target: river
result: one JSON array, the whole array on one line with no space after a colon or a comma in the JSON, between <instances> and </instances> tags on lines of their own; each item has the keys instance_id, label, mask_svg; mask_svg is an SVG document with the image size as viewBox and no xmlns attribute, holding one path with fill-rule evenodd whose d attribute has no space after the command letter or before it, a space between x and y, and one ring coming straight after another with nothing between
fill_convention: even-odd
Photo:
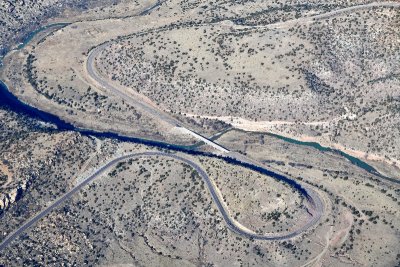
<instances>
[{"instance_id":1,"label":"river","mask_svg":"<svg viewBox=\"0 0 400 267\"><path fill-rule=\"evenodd\" d=\"M298 183L294 180L278 173L253 164L242 162L236 159L230 157L217 155L197 150L197 146L186 146L167 143L158 141L135 137L123 136L113 132L100 132L92 130L79 128L65 121L53 114L40 110L21 101L9 91L6 85L0 79L0 106L8 109L17 113L25 115L31 118L55 125L59 131L74 131L86 136L92 136L100 138L109 138L125 142L131 142L166 149L183 152L194 155L213 157L221 159L229 163L242 166L269 176L286 183L299 191L303 196L312 201L311 197L305 189ZM362 161L340 151L335 151L331 149L323 147L316 143L307 143L303 142L302 145L308 145L325 152L328 151L339 153L347 158L353 163L369 172L389 180L398 182L397 180L385 177L381 175L371 166ZM48 25L31 32L16 49L22 49L39 33L52 27L64 27L69 23L57 23ZM293 143L295 140L275 135L274 136L289 142Z\"/></svg>"},{"instance_id":2,"label":"river","mask_svg":"<svg viewBox=\"0 0 400 267\"><path fill-rule=\"evenodd\" d=\"M8 106L12 111L19 112L23 111L27 115L46 122L50 122L56 125L59 130L71 130L75 131L77 130L73 125L68 123L49 113L43 112L37 109L23 103L10 93L5 84L0 79L0 88L1 94L0 105L5 105L7 101L12 104ZM393 179L385 176L380 173L373 167L367 163L340 150L322 146L318 143L314 142L305 142L278 135L277 134L267 133L267 135L277 138L289 143L311 147L323 152L329 152L337 154L347 159L348 161L357 166L372 174L395 183L400 183L397 179ZM65 27L71 23L56 23L54 24L49 24L27 34L16 50L23 49L37 34L50 28L59 27ZM171 144L160 142L156 142L159 145L169 148L173 147L190 151L195 150L205 143L199 142L193 145L186 146ZM158 6L163 2L159 1L154 5L140 14L142 16L147 14ZM108 135L103 137L122 139L127 137L120 136L114 133L102 133ZM223 133L211 139L213 140L218 139ZM101 134L96 132L86 131L92 133L92 135ZM155 142L151 140L146 140L147 143ZM0 56L0 68L2 64ZM80 133L85 130L79 129ZM132 136L127 141L132 140ZM143 141L146 139L139 139Z\"/></svg>"},{"instance_id":3,"label":"river","mask_svg":"<svg viewBox=\"0 0 400 267\"><path fill-rule=\"evenodd\" d=\"M184 146L146 139L136 137L124 136L111 132L99 132L91 130L79 128L65 121L54 115L38 109L22 102L10 92L5 84L0 80L0 106L14 112L57 126L59 131L73 131L78 132L82 135L100 138L110 138L116 140L141 144L159 148L182 152L193 155L203 156L217 158L223 160L228 163L241 166L266 175L288 184L297 190L310 201L312 200L307 191L298 183L294 180L278 173L250 163L242 162L236 159L226 156L222 156L211 153L201 151Z\"/></svg>"}]
</instances>

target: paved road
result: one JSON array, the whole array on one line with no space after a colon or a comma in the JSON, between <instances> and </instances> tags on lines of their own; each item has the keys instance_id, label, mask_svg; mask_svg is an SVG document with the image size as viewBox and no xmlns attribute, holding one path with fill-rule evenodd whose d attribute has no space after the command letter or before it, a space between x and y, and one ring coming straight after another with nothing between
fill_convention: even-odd
<instances>
[{"instance_id":1,"label":"paved road","mask_svg":"<svg viewBox=\"0 0 400 267\"><path fill-rule=\"evenodd\" d=\"M213 141L204 137L198 133L183 126L177 119L170 116L156 107L142 101L137 100L133 95L127 93L112 84L99 74L95 66L95 60L97 57L112 41L101 44L90 51L86 64L86 68L89 75L93 80L106 90L107 90L120 97L129 103L162 120L174 126L182 128L183 132L185 132L213 147L223 153L230 153L227 149ZM396 2L375 2L362 5L357 5L336 10L313 16L305 17L271 24L262 26L253 26L249 29L262 28L277 28L289 25L295 23L304 23L337 15L341 13L348 12L360 9L375 7L400 7L400 3ZM152 10L162 4L164 2L158 1L156 4L139 14L140 16L147 15ZM200 23L196 26L202 25Z\"/></svg>"},{"instance_id":2,"label":"paved road","mask_svg":"<svg viewBox=\"0 0 400 267\"><path fill-rule=\"evenodd\" d=\"M239 157L224 147L209 139L181 125L178 120L170 116L156 107L137 99L123 90L109 82L106 78L102 77L98 72L95 65L96 59L99 55L111 41L102 44L92 50L89 54L86 64L87 71L89 75L94 81L105 89L125 100L126 102L138 107L161 120L177 127L181 128L183 132L190 134L197 139L215 148L224 154L245 163L247 162L262 168L259 164L243 155ZM284 236L268 235L258 235L250 231L248 231L242 226L230 218L227 212L225 212L221 202L218 197L214 194L215 190L211 190L212 186L209 179L204 179L208 185L214 201L218 207L228 226L231 230L243 236L255 239L268 240L274 240L287 239L297 235L313 226L321 218L323 211L323 204L317 193L309 187L305 188L309 197L309 201L313 208L311 212L312 214L312 219L296 231ZM209 177L201 170L192 165L203 177Z\"/></svg>"},{"instance_id":3,"label":"paved road","mask_svg":"<svg viewBox=\"0 0 400 267\"><path fill-rule=\"evenodd\" d=\"M166 122L181 128L185 132L213 147L227 155L242 162L249 163L264 168L253 160L243 155L238 155L235 153L231 153L229 150L213 141L191 130L179 125L179 121L166 114L162 111L144 102L139 101L132 96L127 94L123 91L110 83L97 72L95 66L94 67L96 57L100 54L107 44L107 42L93 49L89 55L86 66L89 76L104 88L119 96L129 103L138 106L147 112ZM316 223L322 215L323 209L323 205L321 200L318 195L308 186L306 190L310 198L310 201L315 207L313 215L313 219L306 223L302 229L304 231ZM233 224L230 228L230 221L226 220L229 228L235 232L237 232ZM253 233L251 238L263 239L262 235L257 237ZM241 234L249 237L249 233L245 233L241 230ZM292 237L287 235L284 239ZM264 240L269 240L269 237ZM294 233L296 236L298 233Z\"/></svg>"},{"instance_id":4,"label":"paved road","mask_svg":"<svg viewBox=\"0 0 400 267\"><path fill-rule=\"evenodd\" d=\"M192 161L176 155L160 152L144 152L122 156L112 160L98 169L91 175L55 201L49 206L30 219L15 231L7 236L0 245L0 252L26 230L57 207L67 200L84 186L103 174L105 171L118 162L131 158L137 157L156 156L164 156L173 158L186 163L196 170L206 183L213 200L224 219L229 229L238 234L249 238L263 240L278 240L289 239L302 233L318 222L323 212L323 204L317 193L311 188L306 189L310 197L310 202L313 206L312 211L312 219L300 228L290 233L282 235L274 234L259 235L247 229L231 218L223 203L220 199L212 181L201 167ZM87 62L87 70L90 77L104 88L126 100L136 106L166 122L178 127L181 127L196 138L210 145L224 153L229 153L229 150L191 130L180 125L179 121L156 108L146 103L137 100L109 83L98 74L94 66L95 59L108 43L105 43L93 49L89 55ZM145 15L160 4L160 2L153 6L140 15ZM251 163L251 160L246 161Z\"/></svg>"},{"instance_id":5,"label":"paved road","mask_svg":"<svg viewBox=\"0 0 400 267\"><path fill-rule=\"evenodd\" d=\"M229 229L238 234L249 238L263 240L279 240L288 239L297 236L311 227L318 222L323 212L324 206L319 196L312 188L308 187L306 189L309 195L313 210L309 211L312 215L312 219L300 228L290 233L282 235L274 234L259 235L245 228L233 219L230 216L219 196L214 185L204 170L199 165L192 161L177 155L161 152L144 152L141 153L125 155L112 160L98 169L91 175L55 201L49 206L30 219L15 231L8 235L0 245L0 252L27 229L64 202L86 185L102 174L116 163L130 158L154 156L163 156L172 158L186 163L196 170L206 183L213 200L224 219ZM106 89L159 118L175 126L180 127L187 131L196 138L212 146L225 153L229 153L229 150L206 138L180 125L179 121L156 108L145 103L137 100L131 96L111 85L98 74L94 67L94 60L101 51L108 43L99 46L92 50L87 61L87 70L90 76L99 84ZM400 7L400 3L388 2L381 2L354 6L310 17L301 18L285 22L272 24L259 27L280 27L286 24L302 22L302 23L318 19L326 18L341 13L369 7ZM158 2L157 4L145 11L139 15L146 15L154 8L161 4ZM240 159L244 162L250 162L254 164L254 161L242 155Z\"/></svg>"},{"instance_id":6,"label":"paved road","mask_svg":"<svg viewBox=\"0 0 400 267\"><path fill-rule=\"evenodd\" d=\"M214 202L230 230L242 236L254 239L263 240L281 240L291 238L300 234L315 224L319 219L322 213L323 207L322 202L316 202L314 210L316 211L313 217L307 224L296 230L290 233L281 235L277 234L271 234L259 235L245 228L231 217L222 200L221 200L213 183L205 171L196 163L186 158L173 154L162 152L146 152L124 155L116 158L103 165L95 171L80 183L56 200L50 205L30 219L15 231L7 236L0 245L0 251L1 251L20 235L39 220L70 198L83 187L106 172L111 167L117 163L131 158L135 158L157 156L169 157L187 164L197 171L206 184ZM312 196L314 200L320 200L317 195ZM310 194L315 194L312 190Z\"/></svg>"}]
</instances>

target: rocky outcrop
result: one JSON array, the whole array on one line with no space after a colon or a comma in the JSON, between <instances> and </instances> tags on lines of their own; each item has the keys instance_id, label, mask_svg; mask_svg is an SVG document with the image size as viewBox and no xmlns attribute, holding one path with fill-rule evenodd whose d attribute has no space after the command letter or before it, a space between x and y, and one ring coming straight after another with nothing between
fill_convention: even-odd
<instances>
[{"instance_id":1,"label":"rocky outcrop","mask_svg":"<svg viewBox=\"0 0 400 267\"><path fill-rule=\"evenodd\" d=\"M21 199L26 191L28 187L29 181L23 181L16 187L9 190L8 192L0 194L0 215L4 213L11 205Z\"/></svg>"}]
</instances>

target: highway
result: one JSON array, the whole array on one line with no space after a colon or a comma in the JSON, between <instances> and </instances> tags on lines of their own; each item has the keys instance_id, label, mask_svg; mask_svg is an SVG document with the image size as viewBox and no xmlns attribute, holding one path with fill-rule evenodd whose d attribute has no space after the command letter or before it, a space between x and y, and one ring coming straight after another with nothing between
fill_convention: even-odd
<instances>
[{"instance_id":1,"label":"highway","mask_svg":"<svg viewBox=\"0 0 400 267\"><path fill-rule=\"evenodd\" d=\"M66 193L57 199L50 205L31 218L16 230L8 235L2 242L0 245L0 252L9 245L9 244L30 227L38 222L42 218L58 207L70 198L81 189L88 184L105 173L106 171L119 162L133 158L138 158L158 156L168 157L185 163L192 167L200 176L205 182L213 200L224 220L228 228L239 235L249 238L260 240L281 240L294 237L302 233L314 225L319 219L323 210L323 206L315 192L311 191L312 197L317 201L314 205L315 215L314 213L311 220L300 228L290 233L281 235L277 234L267 234L263 235L257 234L249 230L233 219L230 215L224 202L222 201L214 184L203 168L196 163L188 159L178 155L169 153L154 151L146 152L123 155L113 159L101 166L90 175Z\"/></svg>"},{"instance_id":2,"label":"highway","mask_svg":"<svg viewBox=\"0 0 400 267\"><path fill-rule=\"evenodd\" d=\"M0 251L7 247L16 238L42 218L69 199L83 187L93 181L118 162L131 158L158 156L162 156L169 157L187 164L196 170L205 182L213 200L225 222L228 228L235 233L248 238L260 240L282 240L294 237L309 229L318 222L323 213L324 206L318 194L311 187L305 187L310 198L309 202L311 209L312 218L300 228L290 233L280 235L276 233L260 235L253 232L233 219L219 196L218 191L214 184L205 171L196 163L190 160L174 154L159 152L144 152L142 153L131 154L118 157L101 166L93 173L76 185L66 193L57 199L50 205L30 219L4 239L0 245ZM242 155L237 157L226 148L207 138L191 130L186 128L176 119L157 108L147 103L136 99L133 95L129 94L110 83L99 74L95 67L95 59L108 44L108 42L96 47L90 51L86 63L86 67L88 74L92 80L105 89L120 97L126 101L161 120L181 129L184 132L191 135L195 138L213 147L223 154L228 155L242 162L250 162L254 165L254 161ZM151 7L146 11L141 14L145 15L155 7ZM160 5L160 2L155 5Z\"/></svg>"},{"instance_id":3,"label":"highway","mask_svg":"<svg viewBox=\"0 0 400 267\"><path fill-rule=\"evenodd\" d=\"M323 202L317 192L309 186L305 186L309 199L310 209L307 211L312 215L311 219L298 229L286 234L269 233L265 234L257 234L242 225L231 217L225 204L221 199L218 189L202 167L195 162L191 160L178 155L164 152L153 151L124 155L113 159L101 166L90 175L77 184L65 194L58 198L47 207L28 220L21 226L13 232L8 235L0 244L0 251L4 250L8 245L29 228L62 204L70 198L81 189L95 179L101 176L112 167L119 162L132 158L151 157L157 156L168 157L186 163L194 169L205 182L213 200L225 222L228 228L233 232L237 234L248 238L260 240L282 240L292 238L299 235L313 227L320 219L324 210ZM195 138L211 146L221 152L225 158L232 157L244 163L248 162L256 165L262 168L260 164L249 158L243 155L236 155L232 153L226 148L207 138L183 126L178 120L167 114L158 108L135 98L133 94L130 94L113 85L99 74L95 67L95 60L102 51L111 41L96 47L89 53L86 64L86 68L91 79L105 89L113 94L118 96L137 107L161 120L181 129L185 133L192 135ZM250 28L279 28L294 23L306 23L340 14L340 13L353 11L369 7L400 7L400 3L396 2L380 2L354 6L332 11L322 14L261 26L254 26ZM146 15L162 3L159 2L144 11L138 15Z\"/></svg>"},{"instance_id":4,"label":"highway","mask_svg":"<svg viewBox=\"0 0 400 267\"><path fill-rule=\"evenodd\" d=\"M129 103L136 107L138 107L149 114L173 126L180 128L183 132L191 135L195 138L207 144L221 152L224 157L230 157L238 160L244 163L249 163L259 167L264 168L257 162L243 155L239 155L231 152L226 148L211 140L183 126L180 122L157 107L134 97L134 94L127 93L132 89L114 85L106 78L101 76L97 70L95 65L96 59L105 48L108 45L113 41L111 40L92 49L89 53L86 63L86 69L89 76L95 83L99 85L105 90L110 92L115 95L120 97ZM311 206L313 206L312 219L306 223L301 228L290 234L284 236L268 235L258 235L248 230L230 218L228 214L222 206L221 202L215 194L210 180L205 172L198 168L190 164L194 168L196 169L206 182L212 195L214 201L218 207L229 229L236 233L249 238L265 240L276 240L287 239L295 236L315 225L322 215L324 206L318 194L309 186L305 187L308 195Z\"/></svg>"},{"instance_id":5,"label":"highway","mask_svg":"<svg viewBox=\"0 0 400 267\"><path fill-rule=\"evenodd\" d=\"M228 149L205 137L181 125L179 121L166 114L157 108L148 104L149 103L142 102L136 99L132 96L123 91L109 82L98 73L94 65L96 57L100 54L107 44L105 43L93 49L89 54L86 64L88 74L94 81L105 89L120 97L129 103L137 107L138 107L161 120L179 128L184 132L190 134L197 139L206 143L226 155L236 159L242 162L260 166L260 163L257 163L253 160L243 155L239 155L236 153L231 153ZM323 205L321 200L317 194L309 187L306 188L308 194L311 198L311 202L315 205L316 212L313 215L313 219L308 222L303 228L307 229L316 223L322 215L323 209ZM232 222L223 218L227 221L228 227L235 232L238 232L234 224L228 225ZM241 234L245 236L250 236L247 234L242 231ZM263 239L263 236L258 236L258 239ZM252 238L256 238L253 234ZM292 237L288 236L284 239Z\"/></svg>"}]
</instances>

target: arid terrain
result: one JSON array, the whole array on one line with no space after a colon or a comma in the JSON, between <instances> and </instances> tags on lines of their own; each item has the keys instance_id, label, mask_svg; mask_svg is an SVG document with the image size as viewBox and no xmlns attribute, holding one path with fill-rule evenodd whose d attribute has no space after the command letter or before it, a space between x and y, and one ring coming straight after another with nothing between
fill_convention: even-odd
<instances>
[{"instance_id":1,"label":"arid terrain","mask_svg":"<svg viewBox=\"0 0 400 267\"><path fill-rule=\"evenodd\" d=\"M259 1L141 1L119 0L89 1L67 0L23 1L0 3L0 81L0 162L0 266L380 266L400 266L400 217L400 2L342 1Z\"/></svg>"}]
</instances>

